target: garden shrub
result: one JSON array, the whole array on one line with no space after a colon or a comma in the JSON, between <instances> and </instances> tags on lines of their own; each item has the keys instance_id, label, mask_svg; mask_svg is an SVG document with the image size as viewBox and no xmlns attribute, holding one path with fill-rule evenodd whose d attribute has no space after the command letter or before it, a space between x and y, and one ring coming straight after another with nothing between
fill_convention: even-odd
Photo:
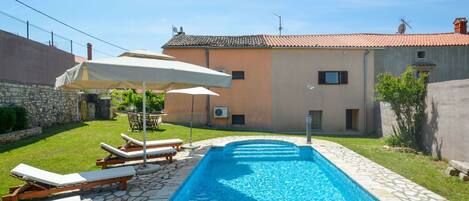
<instances>
[{"instance_id":1,"label":"garden shrub","mask_svg":"<svg viewBox=\"0 0 469 201\"><path fill-rule=\"evenodd\" d=\"M378 75L378 84L376 85L377 97L378 100L389 103L393 111L396 118L397 126L393 124L393 137L387 140L390 144L399 144L399 146L407 147L416 149L420 149L422 145L422 129L425 107L426 83L427 73L421 73L420 76L416 77L416 70L410 66L399 76L394 76L389 73L385 73Z\"/></svg>"},{"instance_id":2,"label":"garden shrub","mask_svg":"<svg viewBox=\"0 0 469 201\"><path fill-rule=\"evenodd\" d=\"M0 133L3 133L11 131L14 128L16 120L16 115L15 110L9 107L0 107Z\"/></svg>"},{"instance_id":3,"label":"garden shrub","mask_svg":"<svg viewBox=\"0 0 469 201\"><path fill-rule=\"evenodd\" d=\"M27 111L24 107L18 106L13 106L15 107L11 107L15 112L16 116L16 120L15 124L13 128L13 130L21 130L27 128L28 121L27 116Z\"/></svg>"},{"instance_id":4,"label":"garden shrub","mask_svg":"<svg viewBox=\"0 0 469 201\"><path fill-rule=\"evenodd\" d=\"M385 137L384 140L385 144L392 147L400 147L402 143L401 144L401 139L397 136L393 134L392 135Z\"/></svg>"},{"instance_id":5,"label":"garden shrub","mask_svg":"<svg viewBox=\"0 0 469 201\"><path fill-rule=\"evenodd\" d=\"M111 91L112 102L113 106L119 111L132 110L136 109L138 112L142 112L143 109L142 104L142 94L137 94L134 89L122 90L118 90L116 89ZM156 94L150 91L146 91L146 108L148 112L160 111L164 109L164 94Z\"/></svg>"}]
</instances>

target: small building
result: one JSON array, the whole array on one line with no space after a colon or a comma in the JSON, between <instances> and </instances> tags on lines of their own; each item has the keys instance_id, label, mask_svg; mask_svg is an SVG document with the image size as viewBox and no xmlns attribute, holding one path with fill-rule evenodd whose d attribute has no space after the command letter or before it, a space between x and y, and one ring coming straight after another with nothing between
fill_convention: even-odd
<instances>
[{"instance_id":1,"label":"small building","mask_svg":"<svg viewBox=\"0 0 469 201\"><path fill-rule=\"evenodd\" d=\"M181 33L171 38L163 47L165 53L186 62L197 64L231 74L233 78L232 87L228 89L211 89L220 94L220 97L196 97L195 122L227 129L261 130L277 132L305 132L305 118L308 114L313 116L312 128L321 133L361 134L380 132L380 121L379 106L374 99L374 88L377 74L384 72L399 74L409 65L415 66L420 71L430 72L429 82L469 78L469 36L466 32L467 19L458 17L454 22L456 31L449 33L413 34L376 34L372 33L350 34L300 35L197 36ZM167 94L164 111L169 114L165 120L178 123L189 122L190 100L185 95Z\"/></svg>"}]
</instances>

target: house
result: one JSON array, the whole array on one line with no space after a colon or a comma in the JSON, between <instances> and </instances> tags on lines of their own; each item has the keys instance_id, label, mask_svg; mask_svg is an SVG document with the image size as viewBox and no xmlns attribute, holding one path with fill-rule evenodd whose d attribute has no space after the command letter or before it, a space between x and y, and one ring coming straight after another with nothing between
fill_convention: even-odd
<instances>
[{"instance_id":1,"label":"house","mask_svg":"<svg viewBox=\"0 0 469 201\"><path fill-rule=\"evenodd\" d=\"M458 18L454 21L455 31L450 33L412 34L374 34L370 33L358 34L295 35L201 36L181 33L171 38L163 47L165 54L171 55L183 61L204 66L231 74L233 80L231 89L211 89L220 94L220 97L196 97L195 122L222 128L271 131L278 132L303 132L306 126L305 117L310 114L313 118L312 128L321 133L339 133L348 134L376 132L380 130L380 121L379 106L374 99L374 88L377 74L384 72L399 74L409 65L415 66L420 71L430 72L429 82L469 78L469 36L466 32L467 22L466 18ZM181 123L189 120L190 103L187 96L171 94L166 96L165 111L169 114L166 121Z\"/></svg>"}]
</instances>

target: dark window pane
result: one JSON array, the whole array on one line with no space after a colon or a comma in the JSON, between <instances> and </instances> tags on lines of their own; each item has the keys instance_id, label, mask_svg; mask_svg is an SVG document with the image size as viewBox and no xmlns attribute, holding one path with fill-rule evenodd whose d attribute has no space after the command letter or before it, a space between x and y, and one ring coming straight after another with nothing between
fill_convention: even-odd
<instances>
[{"instance_id":1,"label":"dark window pane","mask_svg":"<svg viewBox=\"0 0 469 201\"><path fill-rule=\"evenodd\" d=\"M232 71L232 79L234 80L239 79L244 80L244 71Z\"/></svg>"},{"instance_id":2,"label":"dark window pane","mask_svg":"<svg viewBox=\"0 0 469 201\"><path fill-rule=\"evenodd\" d=\"M232 115L232 125L244 125L245 123L245 115Z\"/></svg>"},{"instance_id":3,"label":"dark window pane","mask_svg":"<svg viewBox=\"0 0 469 201\"><path fill-rule=\"evenodd\" d=\"M328 84L339 84L339 72L326 72L325 75L325 83Z\"/></svg>"},{"instance_id":4,"label":"dark window pane","mask_svg":"<svg viewBox=\"0 0 469 201\"><path fill-rule=\"evenodd\" d=\"M424 51L418 51L417 54L417 58L421 59L426 57L426 52Z\"/></svg>"},{"instance_id":5,"label":"dark window pane","mask_svg":"<svg viewBox=\"0 0 469 201\"><path fill-rule=\"evenodd\" d=\"M312 129L319 130L321 129L322 121L322 111L309 111L309 116L310 114L312 118L311 127Z\"/></svg>"}]
</instances>

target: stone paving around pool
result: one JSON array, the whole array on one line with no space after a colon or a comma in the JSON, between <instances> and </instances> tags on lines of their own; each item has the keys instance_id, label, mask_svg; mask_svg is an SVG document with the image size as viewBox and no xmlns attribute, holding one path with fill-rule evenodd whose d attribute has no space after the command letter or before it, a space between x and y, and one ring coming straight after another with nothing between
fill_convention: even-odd
<instances>
[{"instance_id":1,"label":"stone paving around pool","mask_svg":"<svg viewBox=\"0 0 469 201\"><path fill-rule=\"evenodd\" d=\"M85 200L101 201L102 200L153 200L157 201L168 200L183 182L211 146L223 146L228 143L236 141L252 139L264 139L281 140L291 142L299 146L311 146L333 163L364 188L380 200L411 200L422 201L445 200L446 199L403 177L383 167L339 144L327 141L314 139L311 145L305 144L305 138L299 137L277 136L236 136L228 137L216 138L197 142L193 144L202 146L191 153L184 151L178 153L173 163L169 163L159 160L154 162L161 165L161 169L154 173L146 175L137 175L129 182L127 191L119 191L115 185L111 185L80 192L81 198ZM62 196L69 196L74 193L68 193Z\"/></svg>"}]
</instances>

